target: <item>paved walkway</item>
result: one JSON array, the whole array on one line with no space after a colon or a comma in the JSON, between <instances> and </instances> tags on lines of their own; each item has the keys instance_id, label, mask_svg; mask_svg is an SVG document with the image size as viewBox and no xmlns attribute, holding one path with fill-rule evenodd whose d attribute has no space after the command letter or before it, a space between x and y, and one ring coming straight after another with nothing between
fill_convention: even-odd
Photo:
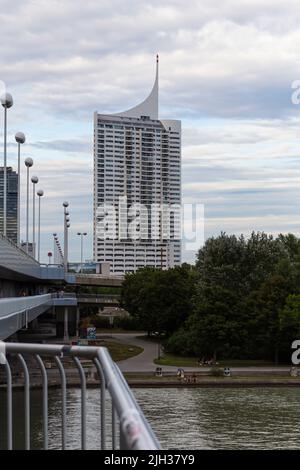
<instances>
[{"instance_id":1,"label":"paved walkway","mask_svg":"<svg viewBox=\"0 0 300 470\"><path fill-rule=\"evenodd\" d=\"M140 335L137 333L116 333L107 335L116 340L123 343L129 344L143 348L144 350L142 353L129 359L118 362L118 365L123 372L144 372L154 371L156 366L153 361L158 355L158 349L159 345L150 341L147 341L143 339L144 334ZM101 333L101 337L106 335Z\"/></svg>"},{"instance_id":2,"label":"paved walkway","mask_svg":"<svg viewBox=\"0 0 300 470\"><path fill-rule=\"evenodd\" d=\"M152 341L144 340L145 333L120 333L108 334L102 333L98 336L108 336L111 338L124 343L142 347L145 350L140 354L124 361L119 361L118 364L122 372L154 372L157 365L152 361L158 357L159 347L159 343ZM238 372L244 375L258 375L276 373L287 372L291 367L278 366L276 367L268 366L250 367L231 367L232 371ZM188 372L198 371L207 372L211 369L208 367L181 367ZM176 372L178 368L177 366L161 366L163 371L168 372Z\"/></svg>"},{"instance_id":3,"label":"paved walkway","mask_svg":"<svg viewBox=\"0 0 300 470\"><path fill-rule=\"evenodd\" d=\"M145 350L140 354L124 361L119 361L118 364L122 372L154 372L157 365L152 361L158 357L160 345L156 342L143 339L145 333L116 333L107 335L116 340L136 346L142 347ZM160 366L164 372L176 372L178 368L177 366ZM184 367L184 371L196 371L200 369L205 372L206 368L201 368ZM106 334L102 334L98 336L106 336Z\"/></svg>"}]
</instances>

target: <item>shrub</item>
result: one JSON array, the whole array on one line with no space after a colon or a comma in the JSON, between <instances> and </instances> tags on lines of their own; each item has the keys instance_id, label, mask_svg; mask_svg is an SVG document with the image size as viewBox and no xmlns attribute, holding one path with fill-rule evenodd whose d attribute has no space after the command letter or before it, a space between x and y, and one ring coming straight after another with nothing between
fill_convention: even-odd
<instances>
[{"instance_id":1,"label":"shrub","mask_svg":"<svg viewBox=\"0 0 300 470\"><path fill-rule=\"evenodd\" d=\"M223 369L219 367L213 366L210 370L212 376L219 377L223 376Z\"/></svg>"},{"instance_id":2,"label":"shrub","mask_svg":"<svg viewBox=\"0 0 300 470\"><path fill-rule=\"evenodd\" d=\"M89 324L94 326L97 328L110 328L111 326L109 320L109 318L103 317L96 315L92 315L94 316L90 316L88 320L89 320Z\"/></svg>"},{"instance_id":3,"label":"shrub","mask_svg":"<svg viewBox=\"0 0 300 470\"><path fill-rule=\"evenodd\" d=\"M166 341L164 345L167 352L175 354L179 354L185 356L196 356L192 346L191 341L190 332L183 328L181 328L174 333L173 333L171 337Z\"/></svg>"},{"instance_id":4,"label":"shrub","mask_svg":"<svg viewBox=\"0 0 300 470\"><path fill-rule=\"evenodd\" d=\"M127 330L134 330L141 331L140 322L136 318L129 316L124 316L120 317L116 317L114 320L114 327L119 328L121 328Z\"/></svg>"}]
</instances>

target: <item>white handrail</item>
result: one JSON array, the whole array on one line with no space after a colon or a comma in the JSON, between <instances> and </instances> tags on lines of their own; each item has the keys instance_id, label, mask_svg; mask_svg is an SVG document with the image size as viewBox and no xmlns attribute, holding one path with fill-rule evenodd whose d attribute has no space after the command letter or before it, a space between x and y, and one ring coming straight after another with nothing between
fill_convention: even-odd
<instances>
[{"instance_id":1,"label":"white handrail","mask_svg":"<svg viewBox=\"0 0 300 470\"><path fill-rule=\"evenodd\" d=\"M24 297L14 297L4 298L0 299L0 318L13 314L14 314L34 308L49 302L53 299L51 294L43 294L45 295L40 295Z\"/></svg>"}]
</instances>

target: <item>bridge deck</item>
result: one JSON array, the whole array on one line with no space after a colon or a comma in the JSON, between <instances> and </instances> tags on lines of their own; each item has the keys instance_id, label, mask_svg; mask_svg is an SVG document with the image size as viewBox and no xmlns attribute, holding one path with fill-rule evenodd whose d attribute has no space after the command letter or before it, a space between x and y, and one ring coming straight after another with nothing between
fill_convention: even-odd
<instances>
[{"instance_id":1,"label":"bridge deck","mask_svg":"<svg viewBox=\"0 0 300 470\"><path fill-rule=\"evenodd\" d=\"M24 251L0 233L0 279L16 280L17 281L35 280L41 283L54 284L66 284L88 286L121 287L124 277L115 275L91 274L81 274L65 272L64 267L60 265L51 265L40 264L33 258Z\"/></svg>"},{"instance_id":2,"label":"bridge deck","mask_svg":"<svg viewBox=\"0 0 300 470\"><path fill-rule=\"evenodd\" d=\"M28 323L47 311L51 307L54 305L65 306L77 305L77 298L62 298L58 299L52 294L44 294L46 295L41 295L26 297L15 297L0 299L0 340L4 340L28 325Z\"/></svg>"}]
</instances>

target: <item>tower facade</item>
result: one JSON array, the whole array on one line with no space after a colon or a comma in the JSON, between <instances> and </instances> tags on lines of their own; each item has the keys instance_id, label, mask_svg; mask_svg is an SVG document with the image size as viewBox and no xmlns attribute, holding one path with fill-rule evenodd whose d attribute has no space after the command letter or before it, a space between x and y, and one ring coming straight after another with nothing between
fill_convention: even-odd
<instances>
[{"instance_id":1,"label":"tower facade","mask_svg":"<svg viewBox=\"0 0 300 470\"><path fill-rule=\"evenodd\" d=\"M18 196L18 175L11 167L7 167L7 237L17 245L17 233L18 229L17 224L17 218ZM3 202L4 180L4 171L3 167L0 167L0 233L3 233Z\"/></svg>"},{"instance_id":2,"label":"tower facade","mask_svg":"<svg viewBox=\"0 0 300 470\"><path fill-rule=\"evenodd\" d=\"M108 262L112 273L119 274L133 272L142 267L149 266L164 269L181 264L180 210L181 202L181 122L177 120L158 120L158 58L157 56L155 84L148 98L138 105L124 112L112 115L94 113L94 261L99 262Z\"/></svg>"}]
</instances>

